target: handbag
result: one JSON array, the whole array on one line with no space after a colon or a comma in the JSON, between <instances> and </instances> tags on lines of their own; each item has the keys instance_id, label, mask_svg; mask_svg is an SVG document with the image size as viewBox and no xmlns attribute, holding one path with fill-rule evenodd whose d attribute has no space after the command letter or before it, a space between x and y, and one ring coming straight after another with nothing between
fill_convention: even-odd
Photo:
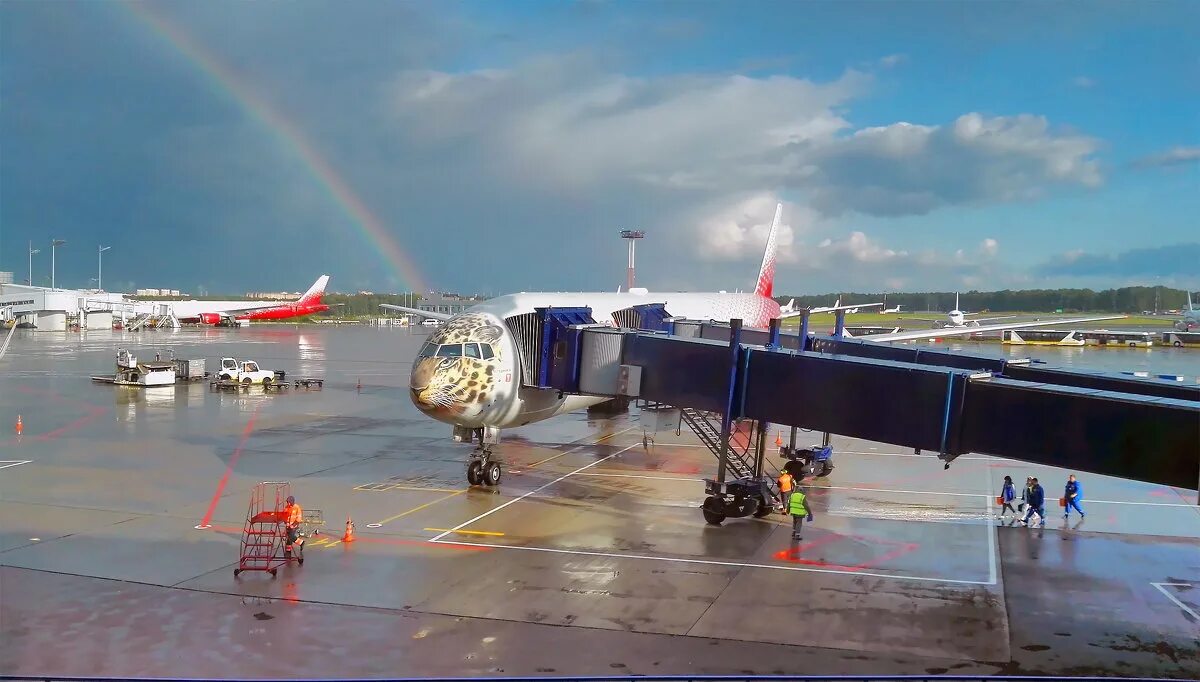
<instances>
[{"instance_id":1,"label":"handbag","mask_svg":"<svg viewBox=\"0 0 1200 682\"><path fill-rule=\"evenodd\" d=\"M997 505L1002 505L1004 504L1004 500L1003 496L999 496L995 497Z\"/></svg>"}]
</instances>

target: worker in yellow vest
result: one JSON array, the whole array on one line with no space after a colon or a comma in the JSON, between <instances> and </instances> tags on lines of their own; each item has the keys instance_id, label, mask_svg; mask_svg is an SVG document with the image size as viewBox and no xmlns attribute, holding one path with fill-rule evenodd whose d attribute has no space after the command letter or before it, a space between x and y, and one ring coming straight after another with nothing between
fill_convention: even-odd
<instances>
[{"instance_id":1,"label":"worker in yellow vest","mask_svg":"<svg viewBox=\"0 0 1200 682\"><path fill-rule=\"evenodd\" d=\"M800 488L796 487L791 492L787 510L792 517L793 526L792 535L793 540L800 540L802 524L805 519L812 523L813 515L811 510L807 504L806 496Z\"/></svg>"},{"instance_id":2,"label":"worker in yellow vest","mask_svg":"<svg viewBox=\"0 0 1200 682\"><path fill-rule=\"evenodd\" d=\"M780 491L782 506L781 511L785 514L789 513L789 502L791 493L794 488L794 479L788 471L785 470L780 472L777 482Z\"/></svg>"}]
</instances>

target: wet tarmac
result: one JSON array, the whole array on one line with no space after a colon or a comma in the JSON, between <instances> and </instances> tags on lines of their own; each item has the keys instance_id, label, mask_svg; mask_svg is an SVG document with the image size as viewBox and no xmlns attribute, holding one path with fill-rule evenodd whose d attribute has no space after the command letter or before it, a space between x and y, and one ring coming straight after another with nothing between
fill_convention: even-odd
<instances>
[{"instance_id":1,"label":"wet tarmac","mask_svg":"<svg viewBox=\"0 0 1200 682\"><path fill-rule=\"evenodd\" d=\"M410 405L405 384L421 330L267 328L76 336L28 333L18 337L0 368L0 418L23 417L24 434L0 439L0 673L25 675L270 676L717 674L1082 674L1200 678L1200 512L1194 492L1082 473L1087 519L1065 521L1053 505L1045 528L1028 529L995 519L994 497L1004 476L1041 478L1052 505L1068 472L989 457L963 456L946 471L938 460L877 443L834 438L836 468L829 477L807 481L816 519L794 543L783 515L706 525L697 509L716 460L688 433L660 433L644 448L638 411L604 420L577 413L505 434L505 476L498 489L468 488L463 477L468 446L450 442L449 427L424 418ZM324 389L215 394L205 384L156 390L92 384L88 377L110 371L117 345L125 343L145 357L171 347L178 357L205 357L210 366L226 353L298 376L326 377ZM301 505L324 513L326 531L308 542L305 565L233 577L249 489L263 479L289 481ZM347 516L355 520L355 542L340 542ZM801 433L800 443L816 442L820 434Z\"/></svg>"}]
</instances>

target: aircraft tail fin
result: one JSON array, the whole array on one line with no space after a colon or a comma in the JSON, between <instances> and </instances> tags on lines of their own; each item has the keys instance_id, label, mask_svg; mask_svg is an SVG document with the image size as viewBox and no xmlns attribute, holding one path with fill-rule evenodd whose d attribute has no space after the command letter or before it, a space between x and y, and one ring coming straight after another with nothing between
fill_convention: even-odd
<instances>
[{"instance_id":1,"label":"aircraft tail fin","mask_svg":"<svg viewBox=\"0 0 1200 682\"><path fill-rule=\"evenodd\" d=\"M300 304L314 304L319 303L325 291L326 286L329 280L329 275L321 275L316 281L308 290L297 302Z\"/></svg>"},{"instance_id":2,"label":"aircraft tail fin","mask_svg":"<svg viewBox=\"0 0 1200 682\"><path fill-rule=\"evenodd\" d=\"M782 203L778 203L771 226L764 255L755 288L755 294L769 298L773 296L773 286L776 264L776 238L783 208Z\"/></svg>"}]
</instances>

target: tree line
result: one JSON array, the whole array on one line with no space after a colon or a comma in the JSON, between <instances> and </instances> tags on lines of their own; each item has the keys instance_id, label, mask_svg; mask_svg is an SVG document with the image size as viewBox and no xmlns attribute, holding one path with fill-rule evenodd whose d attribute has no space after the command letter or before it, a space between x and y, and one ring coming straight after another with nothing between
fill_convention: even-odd
<instances>
[{"instance_id":1,"label":"tree line","mask_svg":"<svg viewBox=\"0 0 1200 682\"><path fill-rule=\"evenodd\" d=\"M1094 312L1135 313L1185 308L1188 292L1182 289L1137 286L1101 290L1071 289L1004 290L991 292L971 291L960 292L959 309L970 312L997 311L1042 312ZM950 311L955 305L955 292L924 292L892 293L862 293L785 296L775 297L783 304L794 298L797 308L830 306L840 295L843 305L883 302L886 295L886 307L903 306L903 311ZM1193 296L1194 304L1200 305L1200 300Z\"/></svg>"}]
</instances>

